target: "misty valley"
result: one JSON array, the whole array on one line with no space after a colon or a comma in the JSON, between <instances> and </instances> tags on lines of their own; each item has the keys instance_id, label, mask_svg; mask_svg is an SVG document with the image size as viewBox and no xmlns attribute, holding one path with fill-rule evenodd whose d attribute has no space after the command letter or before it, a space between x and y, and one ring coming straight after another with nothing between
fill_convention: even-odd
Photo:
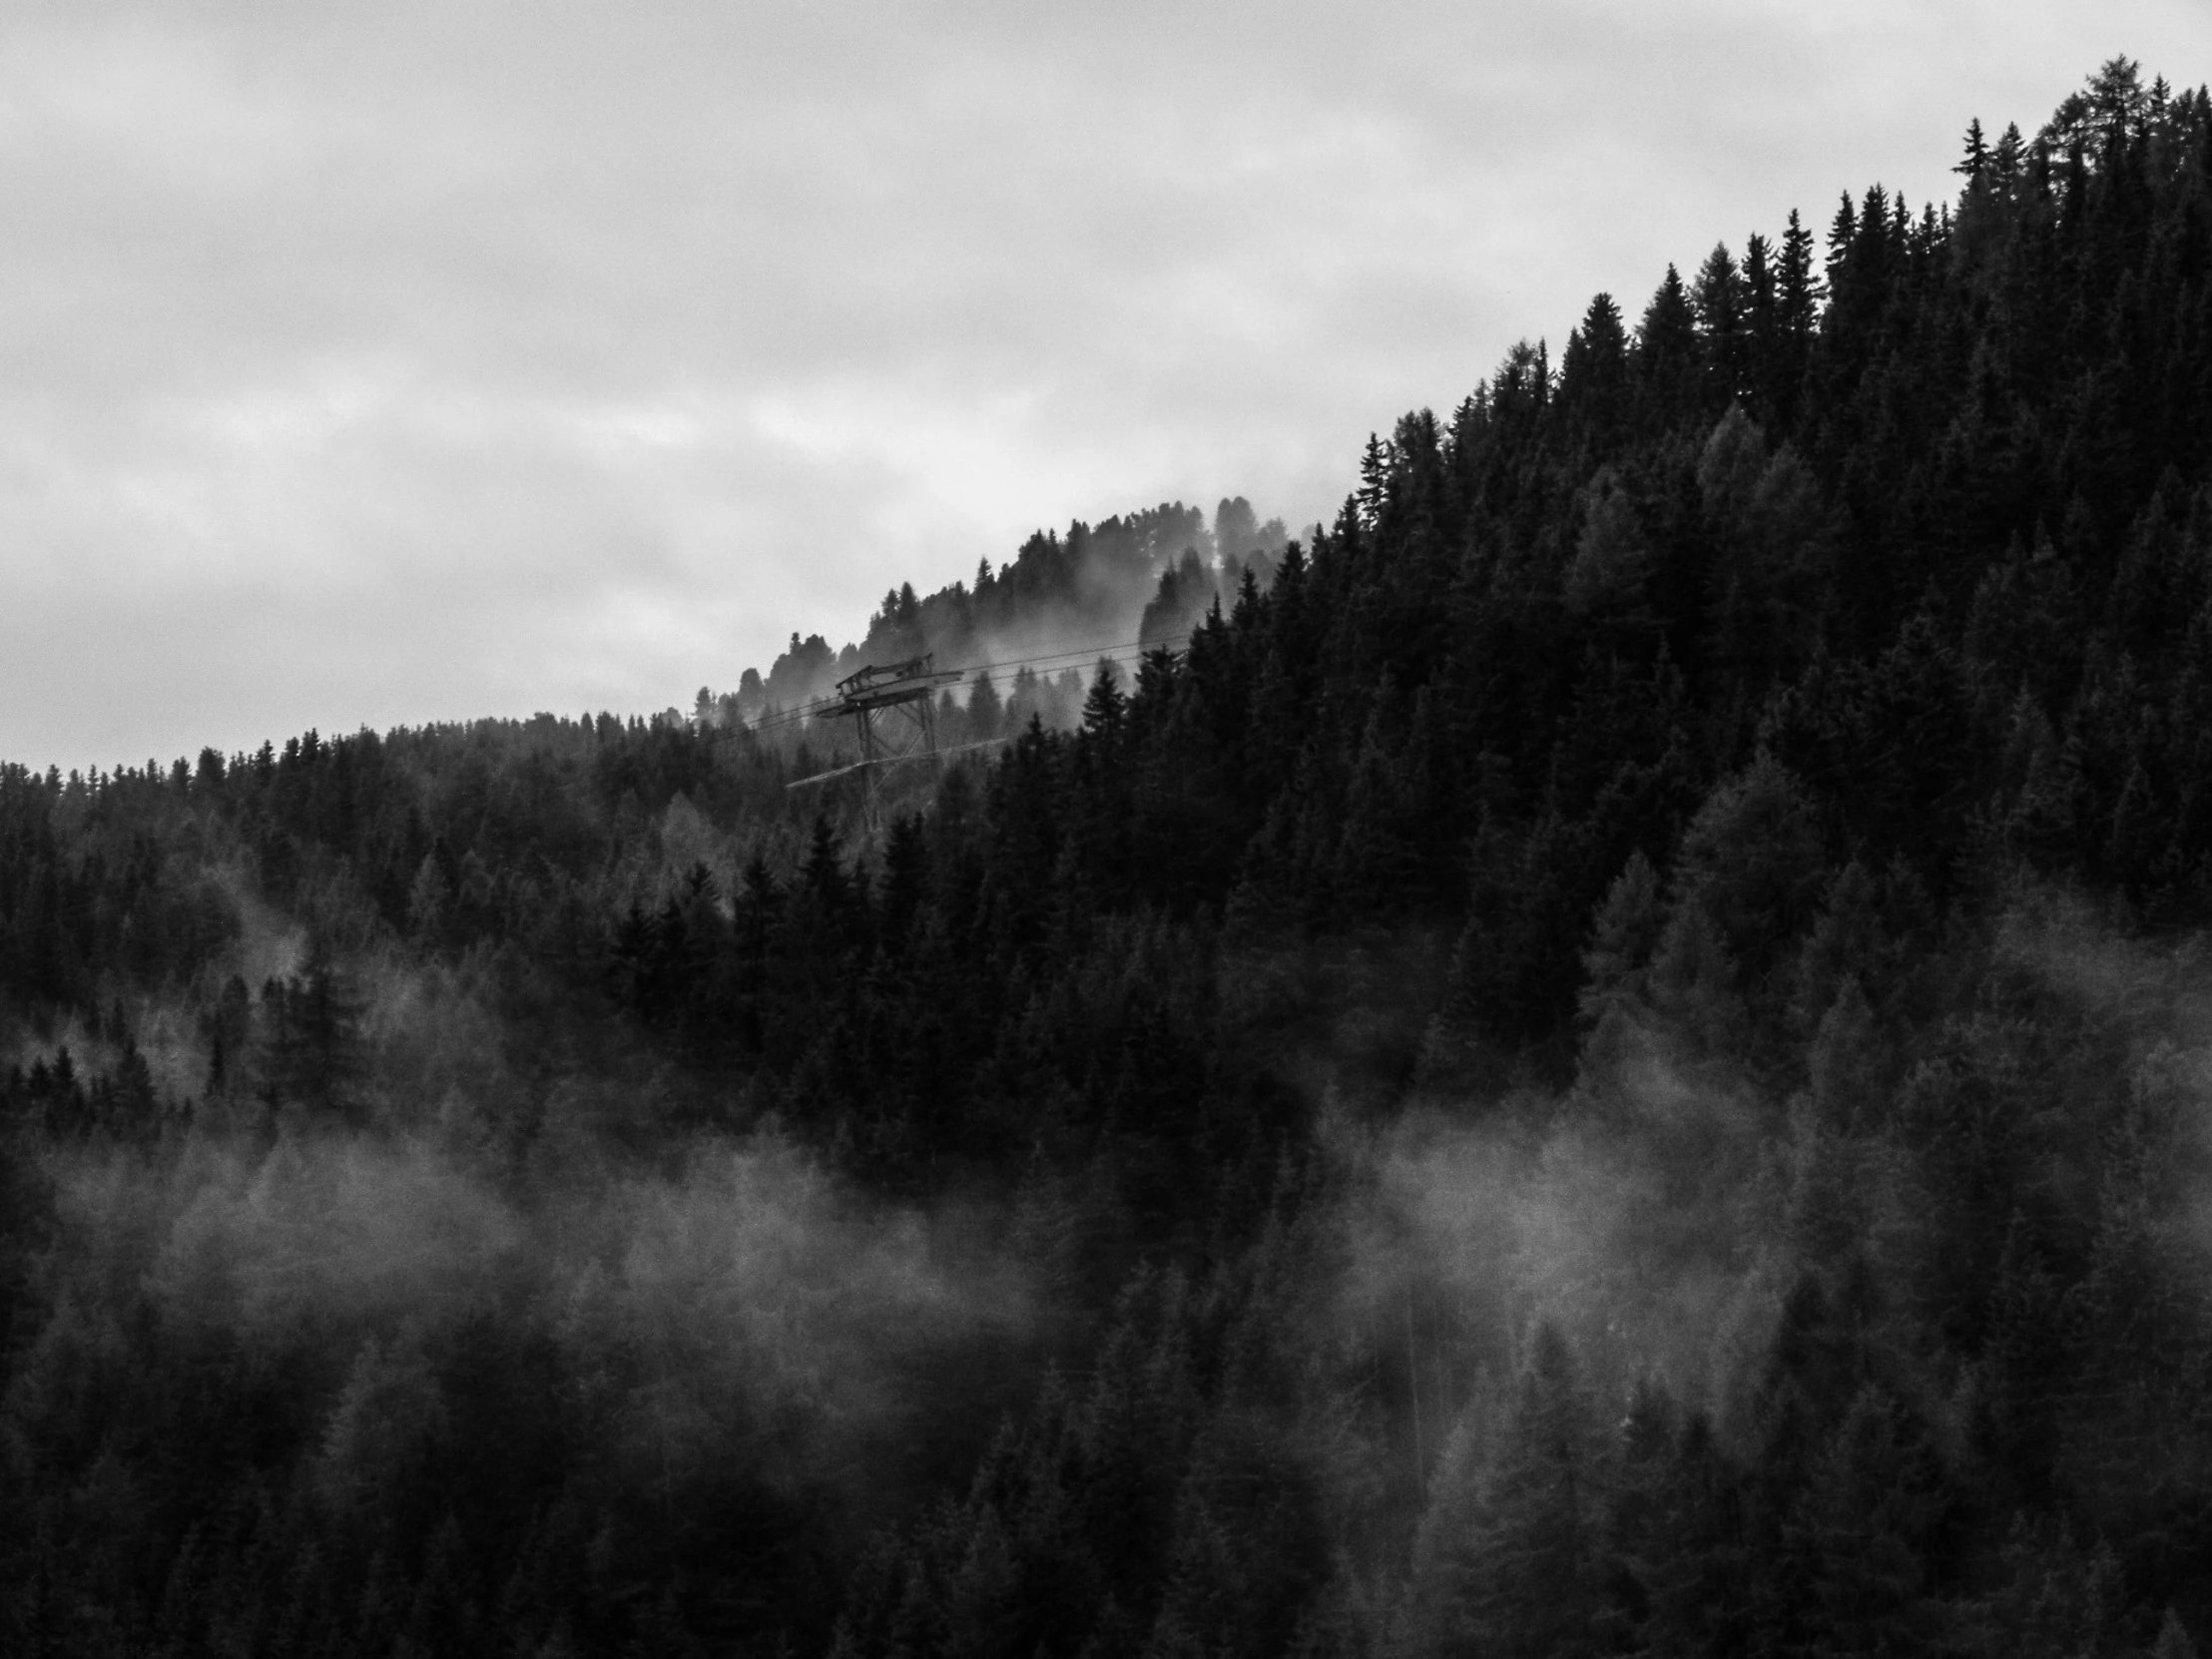
<instances>
[{"instance_id":1,"label":"misty valley","mask_svg":"<svg viewBox=\"0 0 2212 1659\"><path fill-rule=\"evenodd\" d=\"M684 709L394 728L83 774L0 765L0 1654L32 1656L1197 1656L2194 1655L2212 1635L2212 102L2115 58L2033 131L1968 129L1953 200L1913 206L1881 187L1665 275L1639 311L1597 295L1557 352L1524 343L1450 413L1408 412L1348 461L1342 511L1298 536L1241 497L1070 524L935 592L891 591L851 646L813 636ZM837 687L865 667L927 661L931 756L869 769Z\"/></svg>"}]
</instances>

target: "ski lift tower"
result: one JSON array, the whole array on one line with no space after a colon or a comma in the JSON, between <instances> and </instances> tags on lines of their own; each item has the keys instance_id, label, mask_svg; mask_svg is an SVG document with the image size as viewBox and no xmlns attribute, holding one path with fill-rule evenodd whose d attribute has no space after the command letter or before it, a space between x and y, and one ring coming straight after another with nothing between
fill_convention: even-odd
<instances>
[{"instance_id":1,"label":"ski lift tower","mask_svg":"<svg viewBox=\"0 0 2212 1659\"><path fill-rule=\"evenodd\" d=\"M853 721L860 758L851 769L865 771L865 823L871 834L881 830L881 798L884 772L892 765L913 761L938 761L934 703L941 690L963 680L961 671L934 672L931 654L901 662L863 667L836 683L837 707L826 712L832 717L848 717Z\"/></svg>"}]
</instances>

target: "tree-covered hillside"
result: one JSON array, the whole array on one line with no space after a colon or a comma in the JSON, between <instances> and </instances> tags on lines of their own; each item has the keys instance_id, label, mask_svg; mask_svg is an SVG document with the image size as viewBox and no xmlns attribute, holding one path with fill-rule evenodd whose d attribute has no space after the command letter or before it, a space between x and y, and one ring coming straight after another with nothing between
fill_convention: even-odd
<instances>
[{"instance_id":1,"label":"tree-covered hillside","mask_svg":"<svg viewBox=\"0 0 2212 1659\"><path fill-rule=\"evenodd\" d=\"M1050 673L946 708L947 764L902 770L876 834L855 777L789 789L836 760L839 732L802 708L844 663L817 640L685 719L556 718L321 739L85 779L0 770L0 1650L28 1654L1647 1655L2193 1654L2212 1628L2212 101L2112 61L2032 135L1968 129L1955 201L1912 207L1881 188L1667 275L1639 312L1598 295L1557 352L1523 345L1447 417L1418 410L1371 442L1336 522L1282 549L1239 502L1040 538L975 586L889 596L850 662L931 649L963 664L1052 651L1075 616L1158 647L1065 693Z\"/></svg>"}]
</instances>

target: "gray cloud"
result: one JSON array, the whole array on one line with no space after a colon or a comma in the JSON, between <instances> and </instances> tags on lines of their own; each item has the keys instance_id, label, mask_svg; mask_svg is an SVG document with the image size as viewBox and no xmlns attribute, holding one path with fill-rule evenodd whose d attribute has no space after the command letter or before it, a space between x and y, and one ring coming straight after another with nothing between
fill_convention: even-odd
<instances>
[{"instance_id":1,"label":"gray cloud","mask_svg":"<svg viewBox=\"0 0 2212 1659\"><path fill-rule=\"evenodd\" d=\"M1520 1L1466 6L384 7L339 14L246 8L15 11L0 27L0 756L98 765L323 729L549 708L658 708L769 656L793 626L847 637L886 585L958 578L1038 524L1234 490L1295 521L1329 513L1365 433L1409 405L1452 403L1522 334L1560 336L1599 286L1637 306L1662 268L1883 179L1918 201L1938 193L1965 117L2034 122L2100 58L2123 49L2179 80L2203 77L2212 20L2196 0L1868 5Z\"/></svg>"}]
</instances>

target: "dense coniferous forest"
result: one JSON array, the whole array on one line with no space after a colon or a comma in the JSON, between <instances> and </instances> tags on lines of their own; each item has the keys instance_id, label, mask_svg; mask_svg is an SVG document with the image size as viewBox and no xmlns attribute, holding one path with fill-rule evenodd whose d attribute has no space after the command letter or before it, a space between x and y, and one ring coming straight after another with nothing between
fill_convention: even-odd
<instances>
[{"instance_id":1,"label":"dense coniferous forest","mask_svg":"<svg viewBox=\"0 0 2212 1659\"><path fill-rule=\"evenodd\" d=\"M1240 500L1042 535L972 586L893 595L844 659L817 638L687 716L555 718L326 737L109 774L0 773L0 1651L27 1655L2190 1655L2212 1632L2212 102L2111 62L2036 131L1968 129L1955 201L1913 206L1881 188L1667 274L1640 310L1599 294L1556 352L1523 345L1449 415L1411 412L1370 442L1336 521L1291 544ZM849 757L849 738L803 706L850 664L926 648L948 663L1056 650L1080 624L1146 643L1119 668L977 686L943 708L944 767L900 769L870 830L857 777L788 788Z\"/></svg>"}]
</instances>

